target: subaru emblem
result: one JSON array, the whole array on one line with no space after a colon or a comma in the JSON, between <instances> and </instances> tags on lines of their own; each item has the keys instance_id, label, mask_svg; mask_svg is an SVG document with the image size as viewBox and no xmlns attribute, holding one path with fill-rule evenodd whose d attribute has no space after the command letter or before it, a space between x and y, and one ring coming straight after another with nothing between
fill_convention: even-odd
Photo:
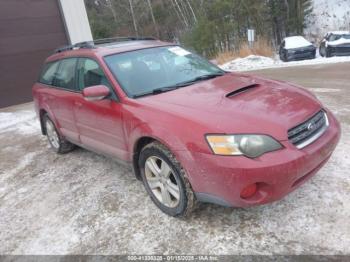
<instances>
[{"instance_id":1,"label":"subaru emblem","mask_svg":"<svg viewBox=\"0 0 350 262\"><path fill-rule=\"evenodd\" d=\"M308 131L310 131L314 129L315 127L314 123L309 123L307 127Z\"/></svg>"}]
</instances>

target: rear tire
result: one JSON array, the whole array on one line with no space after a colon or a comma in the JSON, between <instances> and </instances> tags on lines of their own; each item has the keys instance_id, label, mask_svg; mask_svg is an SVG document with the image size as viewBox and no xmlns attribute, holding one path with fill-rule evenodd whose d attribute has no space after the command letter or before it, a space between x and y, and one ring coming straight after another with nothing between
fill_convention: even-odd
<instances>
[{"instance_id":1,"label":"rear tire","mask_svg":"<svg viewBox=\"0 0 350 262\"><path fill-rule=\"evenodd\" d=\"M155 205L165 213L171 216L178 217L184 217L191 213L196 205L196 201L194 193L189 182L185 171L172 153L163 145L158 142L152 142L144 147L141 152L138 163L143 183L147 192L150 196Z\"/></svg>"},{"instance_id":2,"label":"rear tire","mask_svg":"<svg viewBox=\"0 0 350 262\"><path fill-rule=\"evenodd\" d=\"M284 59L282 55L280 54L279 56L280 60L284 62Z\"/></svg>"},{"instance_id":3,"label":"rear tire","mask_svg":"<svg viewBox=\"0 0 350 262\"><path fill-rule=\"evenodd\" d=\"M43 116L43 122L48 140L49 143L51 147L56 153L61 154L67 153L71 151L75 148L75 145L66 140L66 139L59 134L56 127L54 123L49 117L47 114Z\"/></svg>"}]
</instances>

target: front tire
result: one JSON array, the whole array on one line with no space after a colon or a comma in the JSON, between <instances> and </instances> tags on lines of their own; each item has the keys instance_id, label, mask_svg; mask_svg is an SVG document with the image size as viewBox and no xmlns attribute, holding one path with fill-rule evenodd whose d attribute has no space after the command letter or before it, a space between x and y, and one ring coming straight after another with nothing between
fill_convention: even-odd
<instances>
[{"instance_id":1,"label":"front tire","mask_svg":"<svg viewBox=\"0 0 350 262\"><path fill-rule=\"evenodd\" d=\"M170 216L179 217L183 217L189 214L194 209L196 202L194 194L186 175L185 171L172 153L163 145L157 142L152 142L144 147L140 153L139 164L140 171L144 185L153 202L155 203L157 207Z\"/></svg>"},{"instance_id":2,"label":"front tire","mask_svg":"<svg viewBox=\"0 0 350 262\"><path fill-rule=\"evenodd\" d=\"M44 115L43 119L43 123L45 128L47 138L50 145L53 150L57 153L62 154L67 153L71 151L75 148L75 145L71 143L62 137L58 132L56 127L54 123L49 117L48 115Z\"/></svg>"},{"instance_id":3,"label":"front tire","mask_svg":"<svg viewBox=\"0 0 350 262\"><path fill-rule=\"evenodd\" d=\"M324 57L325 56L324 52L324 48L320 47L319 49L319 53L321 57Z\"/></svg>"}]
</instances>

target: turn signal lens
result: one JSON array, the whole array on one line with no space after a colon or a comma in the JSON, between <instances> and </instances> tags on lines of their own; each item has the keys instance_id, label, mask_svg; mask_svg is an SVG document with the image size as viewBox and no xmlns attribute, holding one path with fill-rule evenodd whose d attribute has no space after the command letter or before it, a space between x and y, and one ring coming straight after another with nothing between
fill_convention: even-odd
<instances>
[{"instance_id":1,"label":"turn signal lens","mask_svg":"<svg viewBox=\"0 0 350 262\"><path fill-rule=\"evenodd\" d=\"M218 135L219 136L213 135L209 135L206 137L209 144L214 153L218 155L242 155L242 153L239 149L239 145L236 140L234 136L230 136Z\"/></svg>"}]
</instances>

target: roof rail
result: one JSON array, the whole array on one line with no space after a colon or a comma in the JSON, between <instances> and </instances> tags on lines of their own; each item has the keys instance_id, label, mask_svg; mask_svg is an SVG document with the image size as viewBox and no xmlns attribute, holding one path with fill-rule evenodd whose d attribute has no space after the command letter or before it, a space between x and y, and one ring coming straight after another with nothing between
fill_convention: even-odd
<instances>
[{"instance_id":1,"label":"roof rail","mask_svg":"<svg viewBox=\"0 0 350 262\"><path fill-rule=\"evenodd\" d=\"M54 53L58 53L70 50L84 48L91 49L96 48L96 45L101 45L111 43L115 43L127 41L140 41L157 40L157 39L150 37L112 37L114 38L109 38L99 39L91 41L88 41L77 43L73 45L69 45L58 48L54 51Z\"/></svg>"},{"instance_id":2,"label":"roof rail","mask_svg":"<svg viewBox=\"0 0 350 262\"><path fill-rule=\"evenodd\" d=\"M66 51L71 50L73 49L73 45L66 45L68 46L63 46L58 48L54 50L54 53L58 53Z\"/></svg>"},{"instance_id":3,"label":"roof rail","mask_svg":"<svg viewBox=\"0 0 350 262\"><path fill-rule=\"evenodd\" d=\"M70 50L84 48L90 49L95 48L93 41L86 41L84 42L77 43L73 45L71 45L63 46L54 50L54 53L59 53Z\"/></svg>"},{"instance_id":4,"label":"roof rail","mask_svg":"<svg viewBox=\"0 0 350 262\"><path fill-rule=\"evenodd\" d=\"M155 38L149 37L114 37L112 38L107 38L94 40L93 43L96 45L111 43L117 42L132 41L141 41L146 40L144 41L151 40L156 40Z\"/></svg>"}]
</instances>

